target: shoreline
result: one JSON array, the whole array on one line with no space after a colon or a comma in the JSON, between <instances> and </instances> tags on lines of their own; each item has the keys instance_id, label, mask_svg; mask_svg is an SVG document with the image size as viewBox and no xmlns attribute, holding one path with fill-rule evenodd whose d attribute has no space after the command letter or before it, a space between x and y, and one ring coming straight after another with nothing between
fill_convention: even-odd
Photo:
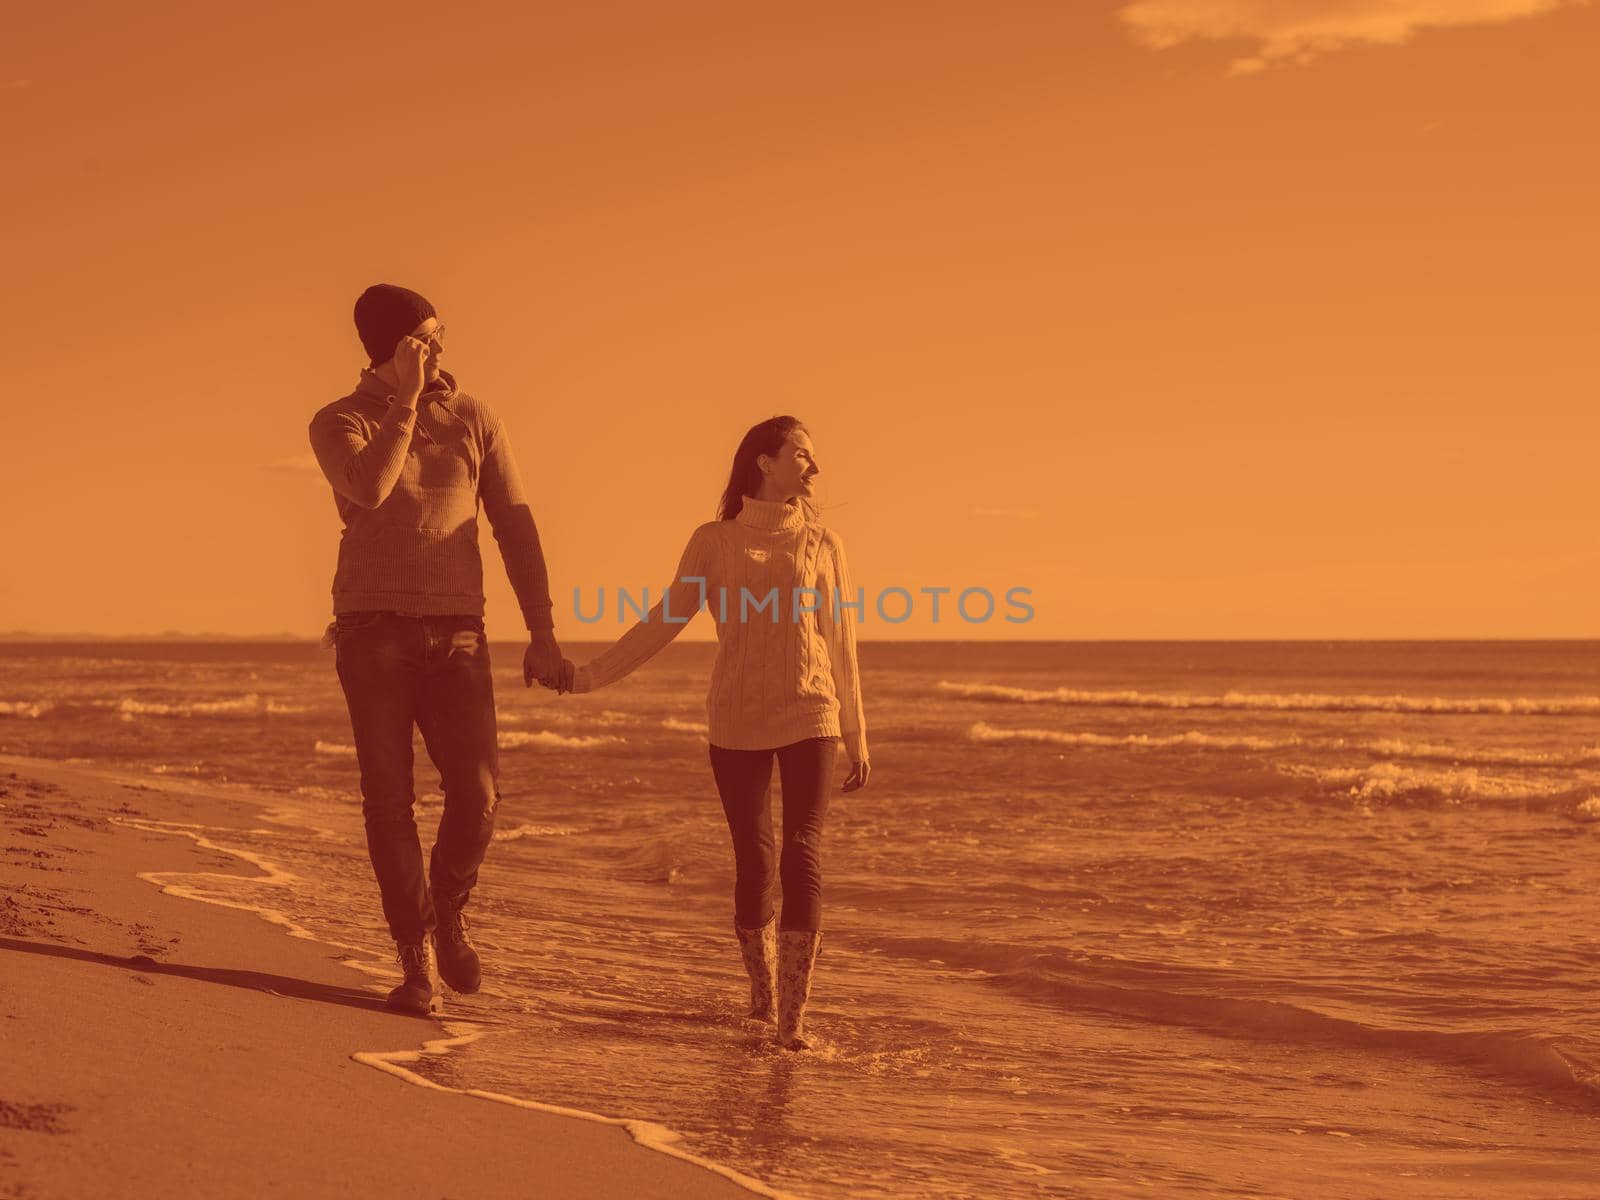
<instances>
[{"instance_id":1,"label":"shoreline","mask_svg":"<svg viewBox=\"0 0 1600 1200\"><path fill-rule=\"evenodd\" d=\"M19 1199L102 1194L311 1195L522 1195L531 1190L579 1197L782 1196L766 1184L684 1150L673 1132L650 1121L611 1117L520 1097L440 1086L405 1067L485 1035L461 1020L407 1017L382 1008L382 984L350 981L351 950L315 939L284 912L185 894L185 877L226 875L269 884L284 874L272 864L215 839L216 830L243 826L272 800L40 758L0 755L0 884L0 1033L0 1181ZM241 859L260 876L239 873Z\"/></svg>"}]
</instances>

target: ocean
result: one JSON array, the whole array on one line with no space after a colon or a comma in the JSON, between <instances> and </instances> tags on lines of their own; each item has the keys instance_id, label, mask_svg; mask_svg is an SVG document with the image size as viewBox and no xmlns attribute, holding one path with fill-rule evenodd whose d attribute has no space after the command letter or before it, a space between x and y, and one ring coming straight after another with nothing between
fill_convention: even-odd
<instances>
[{"instance_id":1,"label":"ocean","mask_svg":"<svg viewBox=\"0 0 1600 1200\"><path fill-rule=\"evenodd\" d=\"M430 1080L668 1126L687 1149L794 1194L818 1198L1150 1196L1600 1197L1600 643L864 643L861 658L874 772L868 789L832 799L825 850L825 928L809 1020L817 1051L780 1053L742 1015L747 993L731 928L732 854L707 762L703 701L714 646L677 643L621 685L581 698L521 687L519 645L494 644L504 791L497 833L470 911L487 970L482 994L448 999L446 1029L471 1037L413 1067ZM0 646L0 752L93 764L259 799L259 822L222 840L277 869L260 881L195 880L212 899L276 910L371 973L393 966L362 838L355 759L331 653L306 644L16 643ZM438 779L417 742L420 824L438 817Z\"/></svg>"}]
</instances>

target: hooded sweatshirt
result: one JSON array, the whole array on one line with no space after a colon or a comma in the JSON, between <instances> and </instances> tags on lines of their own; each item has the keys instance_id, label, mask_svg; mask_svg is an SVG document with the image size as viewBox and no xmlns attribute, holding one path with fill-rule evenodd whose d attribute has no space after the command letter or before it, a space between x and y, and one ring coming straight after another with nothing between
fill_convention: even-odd
<instances>
[{"instance_id":1,"label":"hooded sweatshirt","mask_svg":"<svg viewBox=\"0 0 1600 1200\"><path fill-rule=\"evenodd\" d=\"M484 592L477 517L480 506L488 518L528 630L548 630L553 626L547 571L539 536L503 425L487 404L459 390L453 377L444 371L421 397L415 411L396 402L391 389L372 370L363 370L357 390L319 410L308 426L312 450L331 487L343 526L333 587L334 613L381 609L409 615L484 615Z\"/></svg>"}]
</instances>

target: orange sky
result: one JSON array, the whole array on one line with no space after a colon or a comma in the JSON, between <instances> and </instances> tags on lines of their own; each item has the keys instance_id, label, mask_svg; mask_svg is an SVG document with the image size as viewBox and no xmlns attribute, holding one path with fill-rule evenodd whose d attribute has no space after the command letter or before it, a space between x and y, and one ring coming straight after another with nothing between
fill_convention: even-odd
<instances>
[{"instance_id":1,"label":"orange sky","mask_svg":"<svg viewBox=\"0 0 1600 1200\"><path fill-rule=\"evenodd\" d=\"M446 366L506 419L545 539L561 636L615 636L572 619L572 588L660 587L694 526L709 516L743 428L779 411L808 421L823 471L820 497L863 586L1033 588L1032 624L865 623L863 637L1596 637L1600 563L1594 535L1600 174L1594 150L1600 8L1551 0L1483 0L1474 19L1435 29L1429 0L1143 0L1139 3L652 4L566 5L269 5L241 13L197 5L25 11L9 17L0 59L10 400L1 495L0 630L317 632L327 617L338 521L304 439L310 413L352 387L362 361L349 307L368 282L397 281L431 297L451 332ZM488 542L490 631L516 633L516 607Z\"/></svg>"}]
</instances>

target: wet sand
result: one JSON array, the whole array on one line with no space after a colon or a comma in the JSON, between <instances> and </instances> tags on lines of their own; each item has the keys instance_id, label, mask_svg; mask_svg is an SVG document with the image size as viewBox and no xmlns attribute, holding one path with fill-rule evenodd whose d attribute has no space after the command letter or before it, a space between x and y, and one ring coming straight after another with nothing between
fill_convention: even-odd
<instances>
[{"instance_id":1,"label":"wet sand","mask_svg":"<svg viewBox=\"0 0 1600 1200\"><path fill-rule=\"evenodd\" d=\"M407 1080L404 1062L448 1036L436 1021L385 1013L380 1001L387 984L352 971L337 948L292 936L251 911L232 911L164 892L191 871L254 875L258 868L186 836L139 827L142 821L246 828L255 821L250 804L193 788L161 787L31 760L0 757L0 1195L12 1200L120 1195L472 1197L542 1195L580 1197L747 1197L757 1190L644 1143L661 1132L517 1106ZM140 874L176 873L154 883Z\"/></svg>"}]
</instances>

